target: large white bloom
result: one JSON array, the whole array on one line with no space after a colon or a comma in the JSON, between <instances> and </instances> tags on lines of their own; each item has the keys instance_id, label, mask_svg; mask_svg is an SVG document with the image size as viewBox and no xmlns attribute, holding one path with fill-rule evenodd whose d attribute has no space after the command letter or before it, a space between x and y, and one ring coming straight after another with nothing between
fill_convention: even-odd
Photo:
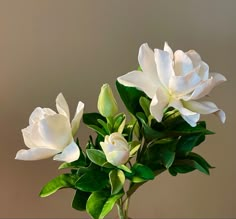
<instances>
[{"instance_id":1,"label":"large white bloom","mask_svg":"<svg viewBox=\"0 0 236 219\"><path fill-rule=\"evenodd\" d=\"M70 125L70 117L69 108L64 96L60 93L56 99L56 105L58 113L48 108L43 108L37 107L32 113L29 119L29 126L21 131L22 132L25 144L29 149L28 150L24 149L18 151L16 155L16 159L23 160L38 160L48 158L54 156L54 160L69 162L74 161L78 159L80 155L80 151L77 145L74 141L73 137L76 133L79 127L80 121L83 114L84 104L79 101L77 109L74 117Z\"/></svg>"},{"instance_id":2,"label":"large white bloom","mask_svg":"<svg viewBox=\"0 0 236 219\"><path fill-rule=\"evenodd\" d=\"M120 133L116 132L109 135L105 136L104 142L100 142L100 144L106 156L108 162L116 166L118 166L124 164L128 161L130 153L130 148L127 141L126 140Z\"/></svg>"},{"instance_id":3,"label":"large white bloom","mask_svg":"<svg viewBox=\"0 0 236 219\"><path fill-rule=\"evenodd\" d=\"M209 114L213 113L217 115L223 123L225 120L225 113L213 103L208 101L195 101L209 94L213 87L227 80L224 76L218 73L209 73L209 68L207 64L201 60L200 56L196 51L192 50L185 52L178 50L173 53L172 49L165 42L164 50L156 49L153 51L149 48L148 44L142 44L139 50L138 60L142 71L132 71L118 78L118 82L126 86L136 87L144 92L152 99L150 109L151 114L160 122L162 119L164 111L167 107L174 107L179 111L183 119L192 126L196 126L196 122L200 119L200 114Z\"/></svg>"}]
</instances>

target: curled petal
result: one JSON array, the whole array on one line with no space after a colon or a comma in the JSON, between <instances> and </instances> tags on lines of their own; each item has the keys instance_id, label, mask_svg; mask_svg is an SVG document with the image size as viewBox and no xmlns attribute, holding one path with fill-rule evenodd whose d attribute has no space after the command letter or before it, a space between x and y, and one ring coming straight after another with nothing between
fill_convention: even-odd
<instances>
[{"instance_id":1,"label":"curled petal","mask_svg":"<svg viewBox=\"0 0 236 219\"><path fill-rule=\"evenodd\" d=\"M56 114L56 112L48 108L44 108L38 107L31 113L29 120L29 124L31 125L37 122L42 119L43 119L47 116L54 115Z\"/></svg>"},{"instance_id":2,"label":"curled petal","mask_svg":"<svg viewBox=\"0 0 236 219\"><path fill-rule=\"evenodd\" d=\"M183 76L171 76L170 80L169 85L170 92L174 94L176 96L182 96L187 94L193 91L201 81L201 80L197 73L196 72L192 72L188 74Z\"/></svg>"},{"instance_id":3,"label":"curled petal","mask_svg":"<svg viewBox=\"0 0 236 219\"><path fill-rule=\"evenodd\" d=\"M157 49L154 50L155 55L155 59L157 70L157 74L158 72L159 79L165 88L168 89L169 81L171 76L174 75L175 75L173 68L173 61L171 58L171 54L170 56L169 52L164 51Z\"/></svg>"},{"instance_id":4,"label":"curled petal","mask_svg":"<svg viewBox=\"0 0 236 219\"><path fill-rule=\"evenodd\" d=\"M163 88L159 87L156 92L155 96L152 99L150 106L150 112L153 117L159 122L161 122L163 116L164 110L168 105L169 100L169 96L168 94Z\"/></svg>"},{"instance_id":5,"label":"curled petal","mask_svg":"<svg viewBox=\"0 0 236 219\"><path fill-rule=\"evenodd\" d=\"M112 151L114 152L110 152L107 157L107 161L112 164L116 166L118 166L122 164L124 164L128 161L129 157L129 152L125 151Z\"/></svg>"},{"instance_id":6,"label":"curled petal","mask_svg":"<svg viewBox=\"0 0 236 219\"><path fill-rule=\"evenodd\" d=\"M173 51L170 46L169 46L167 42L165 42L164 47L164 51L165 51L169 53L171 59L173 60L174 56Z\"/></svg>"},{"instance_id":7,"label":"curled petal","mask_svg":"<svg viewBox=\"0 0 236 219\"><path fill-rule=\"evenodd\" d=\"M58 111L61 115L63 115L69 119L70 121L70 116L69 109L68 105L62 93L61 93L57 96L56 101L56 107Z\"/></svg>"},{"instance_id":8,"label":"curled petal","mask_svg":"<svg viewBox=\"0 0 236 219\"><path fill-rule=\"evenodd\" d=\"M31 138L35 144L35 145L39 145L42 144L48 147L57 149L61 150L64 149L65 145L68 145L71 141L72 140L71 127L68 119L64 116L60 114L56 114L56 115L51 116L44 119L40 121L38 125L39 127L32 131L32 136Z\"/></svg>"},{"instance_id":9,"label":"curled petal","mask_svg":"<svg viewBox=\"0 0 236 219\"><path fill-rule=\"evenodd\" d=\"M38 160L45 159L51 157L60 152L60 150L46 148L42 148L38 147L39 148L31 148L27 150L23 149L18 151L16 155L15 159L20 160Z\"/></svg>"},{"instance_id":10,"label":"curled petal","mask_svg":"<svg viewBox=\"0 0 236 219\"><path fill-rule=\"evenodd\" d=\"M198 75L200 76L201 80L205 81L206 80L209 78L209 67L207 63L203 62L202 62L198 71Z\"/></svg>"},{"instance_id":11,"label":"curled petal","mask_svg":"<svg viewBox=\"0 0 236 219\"><path fill-rule=\"evenodd\" d=\"M190 51L186 52L186 54L191 60L194 68L195 68L201 65L202 60L201 59L200 55L194 50L188 50Z\"/></svg>"},{"instance_id":12,"label":"curled petal","mask_svg":"<svg viewBox=\"0 0 236 219\"><path fill-rule=\"evenodd\" d=\"M84 103L82 103L81 100L78 104L75 115L71 123L72 129L72 135L75 136L78 130L80 123L83 113L84 107Z\"/></svg>"},{"instance_id":13,"label":"curled petal","mask_svg":"<svg viewBox=\"0 0 236 219\"><path fill-rule=\"evenodd\" d=\"M78 160L80 155L80 150L76 143L73 140L62 152L62 153L55 155L53 159L59 161L67 162L68 163Z\"/></svg>"},{"instance_id":14,"label":"curled petal","mask_svg":"<svg viewBox=\"0 0 236 219\"><path fill-rule=\"evenodd\" d=\"M191 100L196 100L201 98L209 94L214 87L219 84L227 80L226 79L223 75L222 75L218 73L211 73L211 78L208 79L208 80L201 82L202 83L198 86L196 88L191 95L182 98L186 101Z\"/></svg>"},{"instance_id":15,"label":"curled petal","mask_svg":"<svg viewBox=\"0 0 236 219\"><path fill-rule=\"evenodd\" d=\"M176 99L172 99L169 104L169 106L171 106L178 110L180 113L183 119L193 127L196 126L196 122L200 119L200 114L195 112L196 111L192 111L185 107L181 102L182 101L180 101Z\"/></svg>"},{"instance_id":16,"label":"curled petal","mask_svg":"<svg viewBox=\"0 0 236 219\"><path fill-rule=\"evenodd\" d=\"M224 123L226 118L225 115L225 113L220 109L212 102L206 101L199 102L195 101L186 101L188 102L184 102L184 106L192 111L202 114L209 114L213 113L218 116L222 123Z\"/></svg>"},{"instance_id":17,"label":"curled petal","mask_svg":"<svg viewBox=\"0 0 236 219\"><path fill-rule=\"evenodd\" d=\"M117 79L119 83L123 84L123 85L131 87L135 87L143 91L151 98L155 95L155 93L156 89L159 85L157 81L153 81L145 72L137 71L132 71L122 76Z\"/></svg>"},{"instance_id":18,"label":"curled petal","mask_svg":"<svg viewBox=\"0 0 236 219\"><path fill-rule=\"evenodd\" d=\"M36 146L38 145L35 145L33 141L31 139L31 135L33 127L33 125L29 126L28 127L21 130L22 132L23 137L25 145L29 148L31 148Z\"/></svg>"},{"instance_id":19,"label":"curled petal","mask_svg":"<svg viewBox=\"0 0 236 219\"><path fill-rule=\"evenodd\" d=\"M145 72L145 74L147 74L147 78L148 76L151 80L156 81L158 80L157 73L156 65L154 57L154 53L153 50L150 49L147 43L143 44L142 44L139 50L138 59L140 65L143 72Z\"/></svg>"},{"instance_id":20,"label":"curled petal","mask_svg":"<svg viewBox=\"0 0 236 219\"><path fill-rule=\"evenodd\" d=\"M183 76L187 74L193 70L193 65L191 59L181 50L177 50L174 54L174 66L175 74L178 76L184 75Z\"/></svg>"}]
</instances>

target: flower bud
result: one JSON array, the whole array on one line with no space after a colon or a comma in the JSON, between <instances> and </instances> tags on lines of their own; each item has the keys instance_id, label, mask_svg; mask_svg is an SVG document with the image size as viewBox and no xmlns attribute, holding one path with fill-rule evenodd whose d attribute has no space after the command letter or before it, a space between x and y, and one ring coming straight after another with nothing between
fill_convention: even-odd
<instances>
[{"instance_id":1,"label":"flower bud","mask_svg":"<svg viewBox=\"0 0 236 219\"><path fill-rule=\"evenodd\" d=\"M100 144L106 156L108 162L116 166L118 166L124 164L128 161L130 153L130 148L127 141L126 140L120 133L116 132L106 136L104 142L100 142Z\"/></svg>"},{"instance_id":2,"label":"flower bud","mask_svg":"<svg viewBox=\"0 0 236 219\"><path fill-rule=\"evenodd\" d=\"M100 113L105 117L110 117L115 115L118 111L118 107L115 99L112 92L111 88L110 88L109 84L104 84L101 88L100 94L99 94L97 106Z\"/></svg>"}]
</instances>

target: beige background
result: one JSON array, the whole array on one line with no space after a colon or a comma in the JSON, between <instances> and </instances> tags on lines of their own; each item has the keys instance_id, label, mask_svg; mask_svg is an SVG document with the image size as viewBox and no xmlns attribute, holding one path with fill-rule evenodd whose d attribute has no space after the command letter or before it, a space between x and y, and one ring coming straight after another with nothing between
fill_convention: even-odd
<instances>
[{"instance_id":1,"label":"beige background","mask_svg":"<svg viewBox=\"0 0 236 219\"><path fill-rule=\"evenodd\" d=\"M161 1L127 1L109 0L105 1L45 0L0 0L0 132L0 162L1 166L0 187L0 217L5 218L83 218L87 215L71 209L70 204L74 192L67 190L61 191L51 197L43 199L39 198L38 194L41 188L46 182L60 173L57 169L59 163L51 160L32 162L23 162L14 160L15 153L24 146L20 130L27 126L29 115L36 106L41 106L55 108L55 96L62 91L67 99L73 114L78 100L82 100L86 105L86 112L96 111L96 100L101 85L106 82L110 83L113 87L117 77L130 71L137 67L137 54L139 46L147 41L151 47L162 48L165 40L169 42L173 49L196 49L210 66L211 71L221 72L227 77L228 82L215 89L210 96L227 114L227 121L224 126L213 116L204 117L208 122L208 127L218 134L208 137L206 142L197 149L216 169L212 170L210 178L198 172L172 177L165 173L155 180L142 187L133 197L130 208L130 217L138 218L236 218L236 182L235 159L236 149L233 139L236 128L235 110L236 48L236 1L231 0ZM82 126L79 133L80 140L85 143L90 132L86 127Z\"/></svg>"}]
</instances>

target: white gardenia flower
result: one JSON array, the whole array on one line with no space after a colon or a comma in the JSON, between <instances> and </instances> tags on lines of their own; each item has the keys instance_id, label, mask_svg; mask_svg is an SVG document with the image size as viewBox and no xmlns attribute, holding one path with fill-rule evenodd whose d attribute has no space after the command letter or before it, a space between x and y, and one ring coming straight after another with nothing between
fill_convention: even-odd
<instances>
[{"instance_id":1,"label":"white gardenia flower","mask_svg":"<svg viewBox=\"0 0 236 219\"><path fill-rule=\"evenodd\" d=\"M130 148L127 141L126 140L120 133L116 132L106 136L104 142L100 142L100 144L106 156L108 162L116 166L118 166L124 164L128 161L130 153Z\"/></svg>"},{"instance_id":2,"label":"white gardenia flower","mask_svg":"<svg viewBox=\"0 0 236 219\"><path fill-rule=\"evenodd\" d=\"M196 101L209 94L212 89L217 85L227 80L222 74L216 73L209 73L209 68L207 64L201 60L200 56L196 51L192 50L185 52L178 50L173 53L172 49L165 42L164 50L156 49L153 52L146 43L140 46L138 60L142 71L132 71L118 78L119 83L128 86L135 87L145 92L147 96L152 99L150 107L150 111L157 121L161 122L165 108L173 107L179 111L183 119L192 126L196 126L196 122L200 119L200 114L209 114L213 113L218 116L223 123L226 121L225 113L213 103L208 101Z\"/></svg>"},{"instance_id":3,"label":"white gardenia flower","mask_svg":"<svg viewBox=\"0 0 236 219\"><path fill-rule=\"evenodd\" d=\"M81 102L78 103L77 109L74 118L70 124L70 119L69 108L64 96L60 93L56 99L56 105L58 113L48 108L43 108L37 107L32 113L29 119L29 126L21 131L22 132L25 144L29 149L23 149L18 151L15 159L22 160L39 160L47 158L54 156L54 160L62 161L67 162L72 162L78 159L80 155L80 151L78 147L73 138L77 132L83 114L84 104Z\"/></svg>"}]
</instances>

